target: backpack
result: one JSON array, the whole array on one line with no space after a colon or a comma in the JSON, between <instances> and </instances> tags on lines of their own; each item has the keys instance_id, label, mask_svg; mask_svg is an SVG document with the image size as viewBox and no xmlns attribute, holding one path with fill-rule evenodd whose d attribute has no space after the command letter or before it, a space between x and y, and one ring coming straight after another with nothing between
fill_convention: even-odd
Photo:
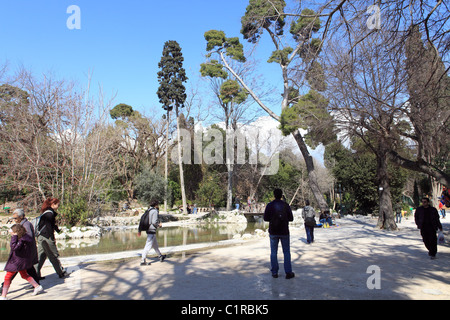
<instances>
[{"instance_id":1,"label":"backpack","mask_svg":"<svg viewBox=\"0 0 450 320\"><path fill-rule=\"evenodd\" d=\"M45 224L44 227L41 229L39 229L39 226L42 216L48 212L51 212L51 210L47 210L39 216L35 218L32 220L31 221L32 226L33 226L35 238L36 236L37 238L45 227Z\"/></svg>"},{"instance_id":2,"label":"backpack","mask_svg":"<svg viewBox=\"0 0 450 320\"><path fill-rule=\"evenodd\" d=\"M139 232L144 231L148 231L150 227L149 219L149 215L150 209L147 209L143 215L142 216L140 220L139 226L138 228Z\"/></svg>"},{"instance_id":3,"label":"backpack","mask_svg":"<svg viewBox=\"0 0 450 320\"><path fill-rule=\"evenodd\" d=\"M314 210L310 207L308 206L304 208L305 218L305 223L307 226L312 227L316 226L315 215Z\"/></svg>"}]
</instances>

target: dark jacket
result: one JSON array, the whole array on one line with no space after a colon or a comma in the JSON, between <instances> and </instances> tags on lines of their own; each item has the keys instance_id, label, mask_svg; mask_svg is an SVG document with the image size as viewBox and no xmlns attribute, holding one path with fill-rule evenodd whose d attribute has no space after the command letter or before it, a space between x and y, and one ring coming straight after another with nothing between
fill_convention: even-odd
<instances>
[{"instance_id":1,"label":"dark jacket","mask_svg":"<svg viewBox=\"0 0 450 320\"><path fill-rule=\"evenodd\" d=\"M33 226L31 222L29 222L25 217L20 223L26 230L28 235L30 236L32 240L31 247L31 255L33 258L33 264L37 264L38 262L38 256L37 251L35 234Z\"/></svg>"},{"instance_id":2,"label":"dark jacket","mask_svg":"<svg viewBox=\"0 0 450 320\"><path fill-rule=\"evenodd\" d=\"M417 226L420 230L424 230L437 231L438 229L442 229L442 226L439 219L439 215L437 209L431 206L427 208L421 206L416 209L415 214L415 222Z\"/></svg>"},{"instance_id":3,"label":"dark jacket","mask_svg":"<svg viewBox=\"0 0 450 320\"><path fill-rule=\"evenodd\" d=\"M16 272L28 269L33 266L34 259L32 251L32 238L26 233L20 240L17 235L13 235L10 242L11 250L8 260L5 266L5 271L12 272Z\"/></svg>"},{"instance_id":4,"label":"dark jacket","mask_svg":"<svg viewBox=\"0 0 450 320\"><path fill-rule=\"evenodd\" d=\"M264 221L269 221L269 235L289 235L289 226L288 228L289 221L293 221L293 215L290 206L285 202L281 200L276 199L269 203L266 207L264 214Z\"/></svg>"},{"instance_id":5,"label":"dark jacket","mask_svg":"<svg viewBox=\"0 0 450 320\"><path fill-rule=\"evenodd\" d=\"M44 236L46 238L54 240L54 233L55 231L59 233L60 231L57 225L56 224L56 216L59 214L50 208L49 208L44 211L44 213L41 218L39 224L40 235Z\"/></svg>"}]
</instances>

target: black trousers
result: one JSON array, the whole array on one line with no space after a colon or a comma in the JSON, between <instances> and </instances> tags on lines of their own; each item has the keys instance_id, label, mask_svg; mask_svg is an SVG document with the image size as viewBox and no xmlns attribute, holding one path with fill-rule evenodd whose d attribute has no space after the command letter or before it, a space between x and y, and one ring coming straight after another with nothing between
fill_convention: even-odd
<instances>
[{"instance_id":1,"label":"black trousers","mask_svg":"<svg viewBox=\"0 0 450 320\"><path fill-rule=\"evenodd\" d=\"M437 251L437 236L436 231L431 228L425 228L421 229L421 235L426 248L429 252L428 255L433 257L436 255Z\"/></svg>"}]
</instances>

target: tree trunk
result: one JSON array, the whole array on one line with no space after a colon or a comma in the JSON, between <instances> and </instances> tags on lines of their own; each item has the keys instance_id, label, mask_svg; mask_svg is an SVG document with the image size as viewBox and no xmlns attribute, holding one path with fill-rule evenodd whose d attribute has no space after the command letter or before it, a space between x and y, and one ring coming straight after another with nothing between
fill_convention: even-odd
<instances>
[{"instance_id":1,"label":"tree trunk","mask_svg":"<svg viewBox=\"0 0 450 320\"><path fill-rule=\"evenodd\" d=\"M169 212L168 207L168 164L169 144L169 135L170 115L170 111L168 107L167 114L167 118L166 145L165 164L165 184L164 193L165 191L164 200L164 204L165 212L167 213Z\"/></svg>"},{"instance_id":2,"label":"tree trunk","mask_svg":"<svg viewBox=\"0 0 450 320\"><path fill-rule=\"evenodd\" d=\"M435 207L436 208L438 208L439 204L439 199L437 199L441 196L442 190L442 186L439 182L438 183L434 177L430 177L431 179L431 183L432 195L430 201L431 201L431 205Z\"/></svg>"},{"instance_id":3,"label":"tree trunk","mask_svg":"<svg viewBox=\"0 0 450 320\"><path fill-rule=\"evenodd\" d=\"M226 210L228 211L232 210L232 195L233 177L233 164L227 164L228 175L227 192L227 199Z\"/></svg>"},{"instance_id":4,"label":"tree trunk","mask_svg":"<svg viewBox=\"0 0 450 320\"><path fill-rule=\"evenodd\" d=\"M321 211L329 210L328 206L322 193L319 186L314 164L313 159L309 152L302 136L299 129L292 133L299 147L305 161L308 173L309 185L314 196L318 204Z\"/></svg>"},{"instance_id":5,"label":"tree trunk","mask_svg":"<svg viewBox=\"0 0 450 320\"><path fill-rule=\"evenodd\" d=\"M383 145L383 141L380 141L380 146L378 147L377 158L377 172L379 184L379 217L377 225L378 228L388 230L398 230L397 226L395 222L395 216L392 207L392 202L388 169L388 148Z\"/></svg>"},{"instance_id":6,"label":"tree trunk","mask_svg":"<svg viewBox=\"0 0 450 320\"><path fill-rule=\"evenodd\" d=\"M234 133L236 132L229 129L229 122L227 118L226 120L226 156L225 158L227 170L227 195L226 210L228 211L232 210L233 190L233 178L234 168L235 154L234 149L235 151L235 143L234 145L235 137Z\"/></svg>"},{"instance_id":7,"label":"tree trunk","mask_svg":"<svg viewBox=\"0 0 450 320\"><path fill-rule=\"evenodd\" d=\"M182 152L181 139L180 130L179 115L178 106L176 107L177 125L177 132L178 152L179 169L180 173L180 186L181 190L182 198L183 213L187 213L187 206L185 190L184 176L182 158Z\"/></svg>"}]
</instances>

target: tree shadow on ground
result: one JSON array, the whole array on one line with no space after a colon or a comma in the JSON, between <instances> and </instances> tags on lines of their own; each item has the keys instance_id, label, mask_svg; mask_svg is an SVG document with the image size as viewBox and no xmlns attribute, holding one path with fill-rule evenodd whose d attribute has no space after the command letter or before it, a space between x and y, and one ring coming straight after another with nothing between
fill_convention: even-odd
<instances>
[{"instance_id":1,"label":"tree shadow on ground","mask_svg":"<svg viewBox=\"0 0 450 320\"><path fill-rule=\"evenodd\" d=\"M367 300L372 299L414 299L416 292L437 287L442 294L431 298L450 298L450 280L447 276L450 271L450 251L448 246L440 246L437 260L430 260L424 247L417 230L405 228L399 232L386 232L374 229L372 224L356 222L340 228L346 228L345 234L339 233L332 234L333 229L316 230L316 243L309 245L300 240L298 234L291 236L291 253L293 270L296 274L295 278L286 280L283 273L283 254L280 246L278 254L280 265L280 275L278 279L271 278L269 240L246 245L182 254L171 255L162 263L153 257L151 266L139 266L139 258L83 265L71 275L72 280L65 279L64 284L57 283L52 287L46 288L48 295L36 296L43 299L61 298L65 299L112 300L266 300L316 299L320 300L347 299ZM380 271L380 289L369 289L374 274L370 271L369 266L378 266ZM239 253L230 255L229 249ZM80 280L79 288L76 281L77 276ZM448 225L444 225L447 233ZM325 238L325 232L330 232Z\"/></svg>"}]
</instances>

